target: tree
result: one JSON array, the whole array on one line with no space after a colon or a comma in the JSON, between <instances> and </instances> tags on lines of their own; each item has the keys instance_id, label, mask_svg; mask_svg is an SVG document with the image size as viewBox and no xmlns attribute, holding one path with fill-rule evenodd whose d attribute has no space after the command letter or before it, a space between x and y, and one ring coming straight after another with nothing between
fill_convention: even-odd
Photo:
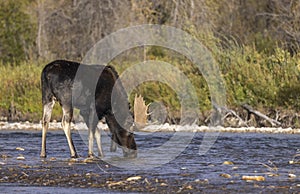
<instances>
[{"instance_id":1,"label":"tree","mask_svg":"<svg viewBox=\"0 0 300 194\"><path fill-rule=\"evenodd\" d=\"M30 21L30 17L22 9L22 1L7 1L1 0L0 3L0 61L7 63L11 63L15 62L17 63L23 60L28 60L31 56L32 50L34 45L35 33L35 25Z\"/></svg>"}]
</instances>

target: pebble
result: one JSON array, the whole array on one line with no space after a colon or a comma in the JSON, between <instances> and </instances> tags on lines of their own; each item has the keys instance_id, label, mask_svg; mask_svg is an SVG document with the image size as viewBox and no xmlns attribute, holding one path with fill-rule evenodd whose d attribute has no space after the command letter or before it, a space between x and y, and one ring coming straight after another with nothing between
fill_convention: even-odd
<instances>
[{"instance_id":1,"label":"pebble","mask_svg":"<svg viewBox=\"0 0 300 194\"><path fill-rule=\"evenodd\" d=\"M129 181L134 181L138 180L142 178L141 176L133 176L135 177L130 177L125 180Z\"/></svg>"},{"instance_id":2,"label":"pebble","mask_svg":"<svg viewBox=\"0 0 300 194\"><path fill-rule=\"evenodd\" d=\"M231 175L229 174L223 173L219 175L222 177L227 178L231 178Z\"/></svg>"},{"instance_id":3,"label":"pebble","mask_svg":"<svg viewBox=\"0 0 300 194\"><path fill-rule=\"evenodd\" d=\"M289 178L295 178L298 177L294 174L290 174L292 173L288 174Z\"/></svg>"},{"instance_id":4,"label":"pebble","mask_svg":"<svg viewBox=\"0 0 300 194\"><path fill-rule=\"evenodd\" d=\"M25 160L25 157L23 156L19 156L15 159L20 160Z\"/></svg>"},{"instance_id":5,"label":"pebble","mask_svg":"<svg viewBox=\"0 0 300 194\"><path fill-rule=\"evenodd\" d=\"M224 160L223 165L233 165L233 162L229 161L225 161Z\"/></svg>"},{"instance_id":6,"label":"pebble","mask_svg":"<svg viewBox=\"0 0 300 194\"><path fill-rule=\"evenodd\" d=\"M16 147L16 150L20 151L24 151L25 149L21 147Z\"/></svg>"},{"instance_id":7,"label":"pebble","mask_svg":"<svg viewBox=\"0 0 300 194\"><path fill-rule=\"evenodd\" d=\"M261 176L242 176L242 180L251 181L265 181L265 177Z\"/></svg>"}]
</instances>

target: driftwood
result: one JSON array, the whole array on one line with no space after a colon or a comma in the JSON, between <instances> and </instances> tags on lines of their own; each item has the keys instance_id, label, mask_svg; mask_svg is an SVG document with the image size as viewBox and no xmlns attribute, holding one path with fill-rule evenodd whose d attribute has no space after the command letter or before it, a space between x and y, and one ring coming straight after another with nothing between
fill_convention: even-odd
<instances>
[{"instance_id":1,"label":"driftwood","mask_svg":"<svg viewBox=\"0 0 300 194\"><path fill-rule=\"evenodd\" d=\"M253 108L246 104L242 105L242 106L246 111L247 109L248 115L252 114L265 120L269 122L273 127L278 126L282 125L281 124L280 122L271 118L270 118L267 116L258 111L254 110Z\"/></svg>"},{"instance_id":2,"label":"driftwood","mask_svg":"<svg viewBox=\"0 0 300 194\"><path fill-rule=\"evenodd\" d=\"M224 107L223 109L225 110L225 116L221 119L224 120L229 116L232 115L234 117L238 120L238 124L237 128L238 127L244 126L249 127L246 121L243 120L234 110L228 109Z\"/></svg>"},{"instance_id":3,"label":"driftwood","mask_svg":"<svg viewBox=\"0 0 300 194\"><path fill-rule=\"evenodd\" d=\"M219 115L220 115L219 119L221 119L219 124L223 125L227 122L224 121L226 121L230 123L229 125L231 126L233 125L237 127L241 127L244 126L249 127L246 121L245 121L233 110L229 109L226 107L220 107L217 105L213 103L214 113L212 114ZM204 121L207 123L209 119L212 119L211 115ZM233 118L233 120L228 119L229 117Z\"/></svg>"},{"instance_id":4,"label":"driftwood","mask_svg":"<svg viewBox=\"0 0 300 194\"><path fill-rule=\"evenodd\" d=\"M278 121L279 117L277 111L276 114L276 119L273 119L258 111L253 109L252 107L246 104L240 106L248 112L247 118L243 119L238 113L233 110L229 109L226 107L220 107L215 104L213 104L214 112L210 116L206 118L205 122L208 122L209 119L213 119L212 116L217 113L217 114L221 115L221 122L223 126L238 127L247 127L252 126L256 127L258 123L256 118L259 118L269 123L273 127L282 126L282 123Z\"/></svg>"}]
</instances>

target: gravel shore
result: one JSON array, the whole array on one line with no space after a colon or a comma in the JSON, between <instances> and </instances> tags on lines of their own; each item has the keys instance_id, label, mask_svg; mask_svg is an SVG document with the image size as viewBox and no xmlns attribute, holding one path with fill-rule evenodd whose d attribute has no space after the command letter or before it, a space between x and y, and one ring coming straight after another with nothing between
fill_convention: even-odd
<instances>
[{"instance_id":1,"label":"gravel shore","mask_svg":"<svg viewBox=\"0 0 300 194\"><path fill-rule=\"evenodd\" d=\"M264 127L260 128L252 127L241 127L237 128L233 127L223 127L219 126L215 127L192 125L179 126L181 125L171 125L166 123L161 125L150 125L138 130L144 132L209 132L244 133L273 133L296 134L300 133L300 129L296 128L286 128ZM19 122L10 122L2 121L0 124L0 130L41 130L41 123ZM87 130L87 126L83 123L72 123L72 130ZM49 130L61 130L62 128L60 122L51 122L50 125ZM99 121L98 128L104 130L108 130L107 125Z\"/></svg>"}]
</instances>

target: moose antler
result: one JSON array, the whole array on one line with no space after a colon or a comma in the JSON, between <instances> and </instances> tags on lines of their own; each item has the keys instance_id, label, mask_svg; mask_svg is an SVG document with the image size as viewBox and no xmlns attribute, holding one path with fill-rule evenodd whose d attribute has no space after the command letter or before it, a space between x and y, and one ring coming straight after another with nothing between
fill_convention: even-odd
<instances>
[{"instance_id":1,"label":"moose antler","mask_svg":"<svg viewBox=\"0 0 300 194\"><path fill-rule=\"evenodd\" d=\"M147 111L150 104L146 105L144 100L142 96L140 94L139 97L136 93L134 103L134 117L135 123L136 123L138 127L142 127L146 125L147 121L147 117L148 115Z\"/></svg>"}]
</instances>

